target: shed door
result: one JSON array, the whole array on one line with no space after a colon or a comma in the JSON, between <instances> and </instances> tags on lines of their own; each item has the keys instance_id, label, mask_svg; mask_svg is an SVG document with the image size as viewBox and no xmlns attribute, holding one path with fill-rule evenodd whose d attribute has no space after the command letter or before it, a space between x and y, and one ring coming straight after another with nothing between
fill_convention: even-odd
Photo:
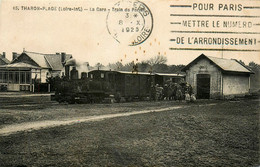
<instances>
[{"instance_id":1,"label":"shed door","mask_svg":"<svg viewBox=\"0 0 260 167\"><path fill-rule=\"evenodd\" d=\"M197 98L200 99L209 99L210 97L210 75L208 74L197 74Z\"/></svg>"}]
</instances>

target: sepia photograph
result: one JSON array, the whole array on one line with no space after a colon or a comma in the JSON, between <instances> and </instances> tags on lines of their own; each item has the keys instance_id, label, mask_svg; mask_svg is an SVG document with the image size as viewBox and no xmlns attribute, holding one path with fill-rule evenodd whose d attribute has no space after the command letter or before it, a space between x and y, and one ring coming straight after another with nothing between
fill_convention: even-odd
<instances>
[{"instance_id":1,"label":"sepia photograph","mask_svg":"<svg viewBox=\"0 0 260 167\"><path fill-rule=\"evenodd\" d=\"M122 167L260 167L260 131L259 126L260 114L260 0L230 0L226 1L208 0L194 1L188 0L58 0L0 0L0 167L97 167L101 166Z\"/></svg>"}]
</instances>

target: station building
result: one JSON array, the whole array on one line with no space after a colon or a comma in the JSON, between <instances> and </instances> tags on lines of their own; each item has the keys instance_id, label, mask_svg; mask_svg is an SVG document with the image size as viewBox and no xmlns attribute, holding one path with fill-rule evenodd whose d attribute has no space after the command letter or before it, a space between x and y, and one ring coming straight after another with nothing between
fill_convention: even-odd
<instances>
[{"instance_id":1,"label":"station building","mask_svg":"<svg viewBox=\"0 0 260 167\"><path fill-rule=\"evenodd\" d=\"M24 51L20 54L16 54L18 53L13 52L12 62L0 65L0 84L1 88L5 87L9 91L33 91L34 87L34 83L46 83L46 79L51 76L55 77L56 76L60 76L65 64L68 59L72 58L72 55L64 53L48 54L37 53L33 52Z\"/></svg>"},{"instance_id":2,"label":"station building","mask_svg":"<svg viewBox=\"0 0 260 167\"><path fill-rule=\"evenodd\" d=\"M5 65L10 63L10 62L6 57L6 55L4 51L1 55L0 53L0 65Z\"/></svg>"}]
</instances>

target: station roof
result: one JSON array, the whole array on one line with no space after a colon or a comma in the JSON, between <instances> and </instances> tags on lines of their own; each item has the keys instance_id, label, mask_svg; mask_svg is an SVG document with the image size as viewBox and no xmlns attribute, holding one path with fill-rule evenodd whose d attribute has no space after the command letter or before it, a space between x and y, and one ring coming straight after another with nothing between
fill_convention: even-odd
<instances>
[{"instance_id":1,"label":"station roof","mask_svg":"<svg viewBox=\"0 0 260 167\"><path fill-rule=\"evenodd\" d=\"M155 73L155 75L166 76L179 77L184 77L185 75L177 73Z\"/></svg>"},{"instance_id":2,"label":"station roof","mask_svg":"<svg viewBox=\"0 0 260 167\"><path fill-rule=\"evenodd\" d=\"M26 55L40 67L43 68L51 68L53 70L62 70L63 66L62 62L62 58L61 54L45 54L32 52L24 51L23 53L16 58L17 59L24 54ZM70 54L65 54L65 62L71 58L73 56ZM15 64L19 62L17 62L16 63L14 59L11 63L11 64Z\"/></svg>"},{"instance_id":3,"label":"station roof","mask_svg":"<svg viewBox=\"0 0 260 167\"><path fill-rule=\"evenodd\" d=\"M40 69L40 67L33 66L33 65L21 62L19 62L17 63L12 64L2 65L0 67L2 69L11 69L9 68L14 69Z\"/></svg>"},{"instance_id":4,"label":"station roof","mask_svg":"<svg viewBox=\"0 0 260 167\"><path fill-rule=\"evenodd\" d=\"M51 68L51 67L47 60L46 59L44 54L42 54L31 52L24 52L24 54L26 54L28 56L36 63L41 67L44 68ZM22 55L21 53L20 57Z\"/></svg>"},{"instance_id":5,"label":"station roof","mask_svg":"<svg viewBox=\"0 0 260 167\"><path fill-rule=\"evenodd\" d=\"M182 71L185 71L195 64L200 60L202 59L206 59L210 61L210 62L214 64L220 69L223 71L227 72L231 72L248 73L254 73L251 70L244 65L242 64L238 61L234 59L226 59L214 57L203 55L205 54L201 54L200 56L195 59L182 69Z\"/></svg>"},{"instance_id":6,"label":"station roof","mask_svg":"<svg viewBox=\"0 0 260 167\"><path fill-rule=\"evenodd\" d=\"M9 64L10 62L8 59L0 55L0 58L4 63Z\"/></svg>"}]
</instances>

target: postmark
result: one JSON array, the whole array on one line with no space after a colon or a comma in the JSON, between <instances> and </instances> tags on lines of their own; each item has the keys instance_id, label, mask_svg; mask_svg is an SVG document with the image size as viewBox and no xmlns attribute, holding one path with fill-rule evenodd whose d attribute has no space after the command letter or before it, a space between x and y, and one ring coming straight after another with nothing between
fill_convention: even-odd
<instances>
[{"instance_id":1,"label":"postmark","mask_svg":"<svg viewBox=\"0 0 260 167\"><path fill-rule=\"evenodd\" d=\"M107 28L108 32L117 42L131 46L135 46L140 44L142 43L147 39L148 39L152 32L153 26L153 17L151 12L149 8L143 2L137 1L126 0L122 0L118 2L109 10L106 21Z\"/></svg>"}]
</instances>

